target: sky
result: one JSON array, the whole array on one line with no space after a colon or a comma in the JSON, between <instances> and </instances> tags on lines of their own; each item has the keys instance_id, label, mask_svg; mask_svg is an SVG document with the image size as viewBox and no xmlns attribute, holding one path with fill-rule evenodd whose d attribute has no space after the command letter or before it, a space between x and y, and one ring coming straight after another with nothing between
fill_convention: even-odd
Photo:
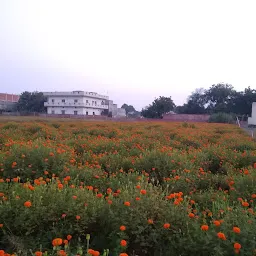
<instances>
[{"instance_id":1,"label":"sky","mask_svg":"<svg viewBox=\"0 0 256 256\"><path fill-rule=\"evenodd\" d=\"M120 106L124 103L131 104L138 110L148 105L158 96L171 96L176 105L183 104L191 93L197 88L208 88L213 84L222 82L232 84L238 92L249 86L256 89L256 35L255 31L256 17L255 13L256 5L256 0L149 0L46 0L0 0L0 92L13 93L21 93L25 91L69 91L76 90L93 91L107 95Z\"/></svg>"}]
</instances>

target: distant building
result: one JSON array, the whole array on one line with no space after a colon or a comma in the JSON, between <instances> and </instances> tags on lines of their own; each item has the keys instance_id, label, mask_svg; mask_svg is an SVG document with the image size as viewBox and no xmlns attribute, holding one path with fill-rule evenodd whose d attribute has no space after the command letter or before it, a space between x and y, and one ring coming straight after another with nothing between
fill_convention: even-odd
<instances>
[{"instance_id":1,"label":"distant building","mask_svg":"<svg viewBox=\"0 0 256 256\"><path fill-rule=\"evenodd\" d=\"M109 98L108 96L100 95L97 93L93 92L75 91L70 92L46 92L42 93L47 97L47 102L44 103L44 106L47 107L47 114L59 114L66 115L64 114L73 115L101 115L104 110L108 110L108 102Z\"/></svg>"},{"instance_id":2,"label":"distant building","mask_svg":"<svg viewBox=\"0 0 256 256\"><path fill-rule=\"evenodd\" d=\"M3 93L0 93L0 109L1 113L3 111L9 111L13 110L13 109L17 103L19 99L19 95Z\"/></svg>"},{"instance_id":3,"label":"distant building","mask_svg":"<svg viewBox=\"0 0 256 256\"><path fill-rule=\"evenodd\" d=\"M117 116L120 117L126 117L126 113L125 109L121 108L117 108Z\"/></svg>"},{"instance_id":4,"label":"distant building","mask_svg":"<svg viewBox=\"0 0 256 256\"><path fill-rule=\"evenodd\" d=\"M98 94L94 92L76 91L69 92L46 92L42 93L47 97L47 102L44 103L44 105L47 109L47 114L70 115L88 115L92 116L106 115L110 115L114 117L123 116L123 111L118 109L116 103L115 105L111 99L110 101L108 96Z\"/></svg>"}]
</instances>

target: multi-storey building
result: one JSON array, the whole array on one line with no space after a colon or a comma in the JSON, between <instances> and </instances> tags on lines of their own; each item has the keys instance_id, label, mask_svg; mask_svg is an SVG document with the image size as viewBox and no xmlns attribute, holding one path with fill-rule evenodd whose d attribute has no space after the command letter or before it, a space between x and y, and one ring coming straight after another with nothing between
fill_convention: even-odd
<instances>
[{"instance_id":1,"label":"multi-storey building","mask_svg":"<svg viewBox=\"0 0 256 256\"><path fill-rule=\"evenodd\" d=\"M0 111L9 111L13 110L13 109L17 103L19 99L19 96L14 94L0 93Z\"/></svg>"},{"instance_id":2,"label":"multi-storey building","mask_svg":"<svg viewBox=\"0 0 256 256\"><path fill-rule=\"evenodd\" d=\"M45 107L47 107L47 114L60 114L65 115L63 114L74 115L101 115L104 111L108 111L109 107L108 105L109 97L93 92L75 91L70 92L44 92L44 94L47 98L47 102L44 103Z\"/></svg>"}]
</instances>

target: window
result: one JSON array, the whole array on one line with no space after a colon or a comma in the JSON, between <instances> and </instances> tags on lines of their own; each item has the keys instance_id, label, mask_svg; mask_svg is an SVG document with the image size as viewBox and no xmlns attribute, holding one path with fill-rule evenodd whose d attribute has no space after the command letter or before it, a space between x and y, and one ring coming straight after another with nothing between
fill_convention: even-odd
<instances>
[{"instance_id":1,"label":"window","mask_svg":"<svg viewBox=\"0 0 256 256\"><path fill-rule=\"evenodd\" d=\"M64 115L65 115L65 110L61 110L61 114Z\"/></svg>"},{"instance_id":2,"label":"window","mask_svg":"<svg viewBox=\"0 0 256 256\"><path fill-rule=\"evenodd\" d=\"M89 102L87 99L86 101L87 105Z\"/></svg>"},{"instance_id":3,"label":"window","mask_svg":"<svg viewBox=\"0 0 256 256\"><path fill-rule=\"evenodd\" d=\"M88 115L88 111L87 110L86 115Z\"/></svg>"},{"instance_id":4,"label":"window","mask_svg":"<svg viewBox=\"0 0 256 256\"><path fill-rule=\"evenodd\" d=\"M52 103L54 103L54 99L52 99Z\"/></svg>"},{"instance_id":5,"label":"window","mask_svg":"<svg viewBox=\"0 0 256 256\"><path fill-rule=\"evenodd\" d=\"M65 99L62 99L62 102L65 103Z\"/></svg>"},{"instance_id":6,"label":"window","mask_svg":"<svg viewBox=\"0 0 256 256\"><path fill-rule=\"evenodd\" d=\"M79 101L76 99L75 98L74 103L77 103Z\"/></svg>"},{"instance_id":7,"label":"window","mask_svg":"<svg viewBox=\"0 0 256 256\"><path fill-rule=\"evenodd\" d=\"M74 115L77 115L78 113L78 111L74 111Z\"/></svg>"},{"instance_id":8,"label":"window","mask_svg":"<svg viewBox=\"0 0 256 256\"><path fill-rule=\"evenodd\" d=\"M102 100L101 105L105 105L105 102L103 101Z\"/></svg>"},{"instance_id":9,"label":"window","mask_svg":"<svg viewBox=\"0 0 256 256\"><path fill-rule=\"evenodd\" d=\"M95 115L95 112L93 112L93 115Z\"/></svg>"},{"instance_id":10,"label":"window","mask_svg":"<svg viewBox=\"0 0 256 256\"><path fill-rule=\"evenodd\" d=\"M55 114L55 111L53 110L52 109L51 114Z\"/></svg>"}]
</instances>

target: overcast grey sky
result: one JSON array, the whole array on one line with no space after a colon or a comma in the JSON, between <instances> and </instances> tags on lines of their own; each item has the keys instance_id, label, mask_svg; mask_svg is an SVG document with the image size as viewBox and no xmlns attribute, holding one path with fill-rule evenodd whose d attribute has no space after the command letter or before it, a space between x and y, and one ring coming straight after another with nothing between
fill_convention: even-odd
<instances>
[{"instance_id":1,"label":"overcast grey sky","mask_svg":"<svg viewBox=\"0 0 256 256\"><path fill-rule=\"evenodd\" d=\"M237 90L241 90L248 86L256 89L256 14L256 0L168 0L164 1L158 0L98 0L0 0L0 92L19 93L25 90L31 91L36 90L41 91L76 90L95 91L102 94L107 94L120 105L125 102L134 105L138 110L149 104L158 96L171 96L176 104L183 104L190 93L196 88L202 87L207 88L216 83L222 82L231 83Z\"/></svg>"}]
</instances>

